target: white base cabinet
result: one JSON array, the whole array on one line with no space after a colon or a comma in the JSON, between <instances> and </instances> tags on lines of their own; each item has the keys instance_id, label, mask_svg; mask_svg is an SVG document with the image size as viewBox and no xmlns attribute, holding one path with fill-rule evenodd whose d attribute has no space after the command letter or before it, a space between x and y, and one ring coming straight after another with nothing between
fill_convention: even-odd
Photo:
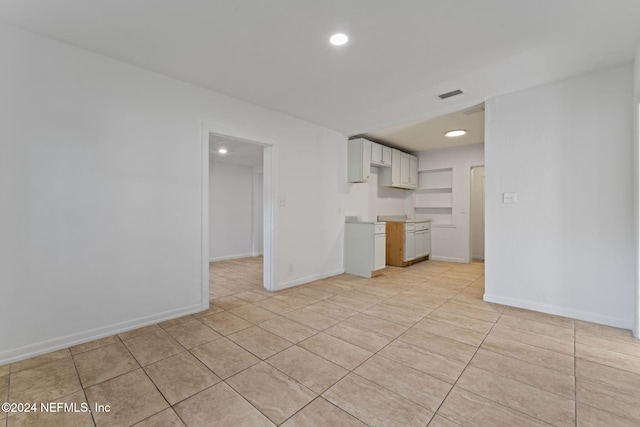
<instances>
[{"instance_id":1,"label":"white base cabinet","mask_svg":"<svg viewBox=\"0 0 640 427\"><path fill-rule=\"evenodd\" d=\"M385 222L347 222L345 225L345 272L347 273L369 278L381 273L386 266L386 245Z\"/></svg>"}]
</instances>

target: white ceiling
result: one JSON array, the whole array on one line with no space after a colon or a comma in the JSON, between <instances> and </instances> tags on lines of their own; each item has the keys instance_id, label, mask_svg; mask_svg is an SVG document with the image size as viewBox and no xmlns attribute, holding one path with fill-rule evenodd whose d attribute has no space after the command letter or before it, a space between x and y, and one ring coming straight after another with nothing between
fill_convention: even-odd
<instances>
[{"instance_id":1,"label":"white ceiling","mask_svg":"<svg viewBox=\"0 0 640 427\"><path fill-rule=\"evenodd\" d=\"M243 166L256 167L263 165L263 159L264 147L260 145L229 137L213 134L209 138L209 157L212 162L226 163ZM222 154L217 151L221 148L226 148L227 154Z\"/></svg>"},{"instance_id":2,"label":"white ceiling","mask_svg":"<svg viewBox=\"0 0 640 427\"><path fill-rule=\"evenodd\" d=\"M476 105L489 96L514 91L631 60L640 34L640 1L634 0L308 0L113 0L105 1L69 0L1 0L0 19L5 22L133 64L298 117L353 136L404 123L432 118ZM328 37L337 30L349 34L351 43L338 48L328 45ZM434 96L460 87L465 94L443 101Z\"/></svg>"}]
</instances>

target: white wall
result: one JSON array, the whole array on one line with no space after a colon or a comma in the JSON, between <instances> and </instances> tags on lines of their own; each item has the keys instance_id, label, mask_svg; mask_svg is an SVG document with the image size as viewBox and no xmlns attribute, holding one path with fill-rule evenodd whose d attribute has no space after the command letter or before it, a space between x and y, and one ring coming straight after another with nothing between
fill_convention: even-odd
<instances>
[{"instance_id":1,"label":"white wall","mask_svg":"<svg viewBox=\"0 0 640 427\"><path fill-rule=\"evenodd\" d=\"M0 25L0 147L0 193L3 199L0 208L0 279L3 305L0 314L0 364L202 309L209 304L203 297L202 241L203 237L202 198L203 173L206 166L200 133L202 119L224 134L242 133L256 135L273 142L273 199L284 194L289 204L274 211L274 284L277 289L343 271L343 209L346 174L346 138L336 132L8 26ZM287 271L288 262L295 262L294 272Z\"/></svg>"},{"instance_id":2,"label":"white wall","mask_svg":"<svg viewBox=\"0 0 640 427\"><path fill-rule=\"evenodd\" d=\"M633 329L636 338L640 338L640 245L640 172L639 174L640 166L640 43L639 41L636 54L634 68L634 105L635 109L634 120L634 182L634 214L636 261L635 279L636 283L636 317Z\"/></svg>"},{"instance_id":3,"label":"white wall","mask_svg":"<svg viewBox=\"0 0 640 427\"><path fill-rule=\"evenodd\" d=\"M636 286L634 279L633 191L632 68L627 65L493 98L487 100L485 155L486 161L486 300L630 329L634 321ZM517 192L518 204L501 204L502 192Z\"/></svg>"},{"instance_id":4,"label":"white wall","mask_svg":"<svg viewBox=\"0 0 640 427\"><path fill-rule=\"evenodd\" d=\"M484 165L484 144L473 144L469 145L415 153L418 157L418 167L420 171L447 168L452 168L452 226L446 226L432 225L431 235L432 243L432 254L431 259L466 263L470 261L469 231L470 221L469 217L470 205L471 167ZM488 175L492 172L487 170Z\"/></svg>"},{"instance_id":5,"label":"white wall","mask_svg":"<svg viewBox=\"0 0 640 427\"><path fill-rule=\"evenodd\" d=\"M253 167L210 161L209 180L209 258L212 261L252 256L253 200Z\"/></svg>"},{"instance_id":6,"label":"white wall","mask_svg":"<svg viewBox=\"0 0 640 427\"><path fill-rule=\"evenodd\" d=\"M345 216L357 216L364 221L376 221L378 216L383 215L412 215L408 203L408 198L413 191L394 188L382 187L378 185L378 177L379 167L372 166L370 172L370 177L368 182L364 183L346 183L344 189L345 193Z\"/></svg>"}]
</instances>

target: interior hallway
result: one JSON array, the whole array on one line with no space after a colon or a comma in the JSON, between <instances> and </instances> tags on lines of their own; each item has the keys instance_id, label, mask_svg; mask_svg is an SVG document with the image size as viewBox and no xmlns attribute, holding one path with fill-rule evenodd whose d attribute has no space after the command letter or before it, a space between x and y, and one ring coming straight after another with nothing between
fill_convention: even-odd
<instances>
[{"instance_id":1,"label":"interior hallway","mask_svg":"<svg viewBox=\"0 0 640 427\"><path fill-rule=\"evenodd\" d=\"M632 338L629 331L482 302L484 263L465 265L431 261L404 268L388 268L382 276L370 280L344 274L273 294L261 288L262 258L212 262L211 308L204 312L95 341L9 365L0 366L0 400L14 402L69 402L111 405L110 413L0 414L7 426L35 425L246 426L250 425L323 426L392 425L415 426L544 426L627 426L640 424L640 343Z\"/></svg>"}]
</instances>

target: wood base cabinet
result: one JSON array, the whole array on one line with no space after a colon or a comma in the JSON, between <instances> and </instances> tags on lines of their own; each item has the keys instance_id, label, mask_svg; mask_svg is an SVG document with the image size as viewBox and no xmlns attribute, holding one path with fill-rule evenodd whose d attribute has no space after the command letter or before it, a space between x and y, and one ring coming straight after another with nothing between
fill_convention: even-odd
<instances>
[{"instance_id":1,"label":"wood base cabinet","mask_svg":"<svg viewBox=\"0 0 640 427\"><path fill-rule=\"evenodd\" d=\"M388 221L386 224L386 264L388 265L404 267L419 262L429 259L431 246L430 235L430 222L426 221L422 222L394 222Z\"/></svg>"}]
</instances>

